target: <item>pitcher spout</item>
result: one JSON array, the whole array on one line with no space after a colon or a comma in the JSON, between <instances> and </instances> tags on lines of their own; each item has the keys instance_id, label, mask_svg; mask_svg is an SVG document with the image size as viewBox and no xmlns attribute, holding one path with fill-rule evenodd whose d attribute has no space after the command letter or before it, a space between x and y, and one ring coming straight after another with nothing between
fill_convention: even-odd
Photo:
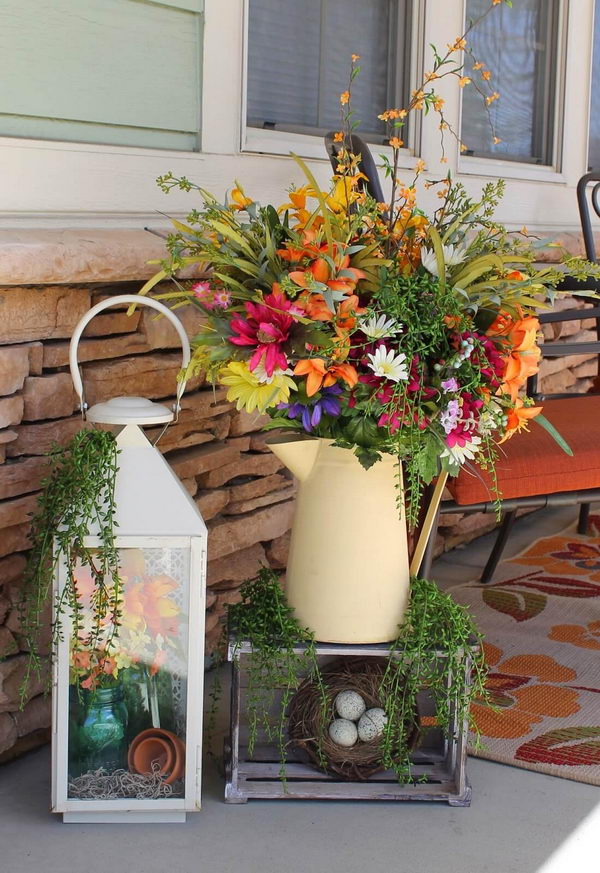
<instances>
[{"instance_id":1,"label":"pitcher spout","mask_svg":"<svg viewBox=\"0 0 600 873\"><path fill-rule=\"evenodd\" d=\"M283 436L273 436L266 439L266 443L274 454L279 458L298 480L305 481L312 471L319 451L320 439L300 438L291 434Z\"/></svg>"}]
</instances>

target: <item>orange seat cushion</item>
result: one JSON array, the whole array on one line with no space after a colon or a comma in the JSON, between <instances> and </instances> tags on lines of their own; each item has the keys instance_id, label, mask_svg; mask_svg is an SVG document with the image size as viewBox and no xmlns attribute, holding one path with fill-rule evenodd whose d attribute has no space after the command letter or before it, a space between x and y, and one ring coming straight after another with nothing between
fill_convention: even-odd
<instances>
[{"instance_id":1,"label":"orange seat cushion","mask_svg":"<svg viewBox=\"0 0 600 873\"><path fill-rule=\"evenodd\" d=\"M584 395L580 397L550 400L543 404L543 413L569 445L573 452L572 457L565 453L543 427L534 421L530 422L530 432L517 434L499 447L500 456L496 468L500 496L505 499L541 495L565 491L574 491L600 487L600 395ZM466 505L494 500L494 493L490 475L478 468L463 468L456 478L448 480L448 487L457 504Z\"/></svg>"}]
</instances>

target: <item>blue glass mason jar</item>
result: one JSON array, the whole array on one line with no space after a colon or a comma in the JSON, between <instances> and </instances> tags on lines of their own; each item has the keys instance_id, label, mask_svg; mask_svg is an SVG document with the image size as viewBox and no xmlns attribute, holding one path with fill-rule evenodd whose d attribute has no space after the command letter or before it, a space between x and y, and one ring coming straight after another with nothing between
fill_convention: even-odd
<instances>
[{"instance_id":1,"label":"blue glass mason jar","mask_svg":"<svg viewBox=\"0 0 600 873\"><path fill-rule=\"evenodd\" d=\"M83 719L77 728L76 744L79 758L79 771L83 773L103 768L110 772L127 766L127 732L128 714L121 683L116 681L110 685L98 688L88 693Z\"/></svg>"}]
</instances>

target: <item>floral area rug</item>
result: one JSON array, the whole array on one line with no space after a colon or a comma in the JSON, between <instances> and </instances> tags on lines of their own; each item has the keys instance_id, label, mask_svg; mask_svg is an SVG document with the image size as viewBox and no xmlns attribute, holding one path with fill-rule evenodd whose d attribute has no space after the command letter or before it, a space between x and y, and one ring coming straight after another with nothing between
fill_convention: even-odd
<instances>
[{"instance_id":1,"label":"floral area rug","mask_svg":"<svg viewBox=\"0 0 600 873\"><path fill-rule=\"evenodd\" d=\"M472 712L482 736L483 749L469 749L472 755L600 786L600 514L590 518L592 536L579 536L572 527L555 536L540 539L519 555L500 564L494 583L483 585L474 583L453 588L450 593L459 603L467 605L486 639L485 652L490 669L488 683L496 709L474 702Z\"/></svg>"}]
</instances>

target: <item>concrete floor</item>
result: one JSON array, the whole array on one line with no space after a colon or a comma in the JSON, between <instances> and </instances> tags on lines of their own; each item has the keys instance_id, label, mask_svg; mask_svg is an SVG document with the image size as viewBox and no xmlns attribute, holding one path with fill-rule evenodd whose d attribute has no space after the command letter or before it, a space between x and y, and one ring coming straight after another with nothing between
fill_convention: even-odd
<instances>
[{"instance_id":1,"label":"concrete floor","mask_svg":"<svg viewBox=\"0 0 600 873\"><path fill-rule=\"evenodd\" d=\"M202 813L189 817L187 825L66 825L48 813L49 785L49 749L42 749L0 769L0 873L166 873L319 873L329 870L339 873L370 873L375 870L397 873L590 873L599 869L597 843L600 830L600 792L594 787L471 758L468 773L473 786L473 806L463 809L431 804L348 803L252 801L245 805L227 806L222 801L222 782L212 764L206 765ZM436 562L434 575L445 587L475 578L491 546L491 537L485 537L464 549L455 551ZM534 514L519 521L507 554L514 553L539 536L563 529L574 517L576 511L571 508Z\"/></svg>"}]
</instances>

